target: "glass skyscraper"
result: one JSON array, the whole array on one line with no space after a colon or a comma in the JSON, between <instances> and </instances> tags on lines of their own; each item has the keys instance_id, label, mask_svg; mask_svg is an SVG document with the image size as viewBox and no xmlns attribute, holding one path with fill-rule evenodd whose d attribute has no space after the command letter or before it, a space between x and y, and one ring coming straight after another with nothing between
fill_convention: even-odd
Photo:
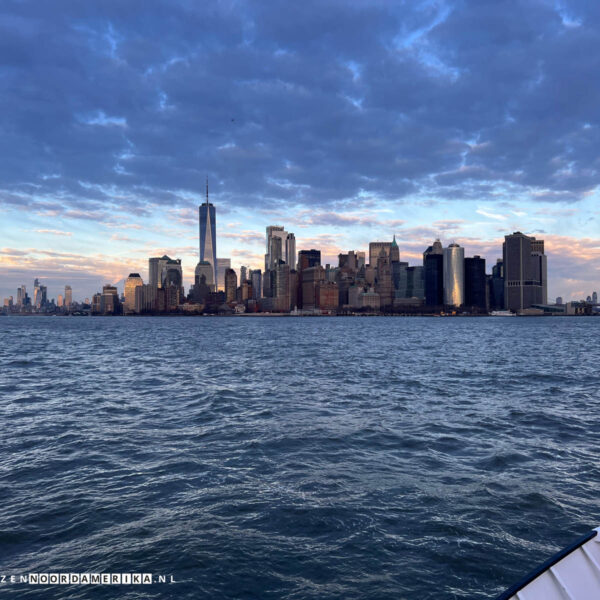
<instances>
[{"instance_id":1,"label":"glass skyscraper","mask_svg":"<svg viewBox=\"0 0 600 600\"><path fill-rule=\"evenodd\" d=\"M211 264L213 271L213 282L217 283L217 272L216 235L216 226L215 207L208 200L208 182L206 188L206 202L199 206L199 245L200 262L205 261Z\"/></svg>"}]
</instances>

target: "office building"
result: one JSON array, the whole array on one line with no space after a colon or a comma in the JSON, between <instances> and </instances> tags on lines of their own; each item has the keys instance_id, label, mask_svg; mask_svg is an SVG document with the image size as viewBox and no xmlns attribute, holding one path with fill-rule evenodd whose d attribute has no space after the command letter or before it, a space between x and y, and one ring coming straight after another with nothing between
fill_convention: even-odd
<instances>
[{"instance_id":1,"label":"office building","mask_svg":"<svg viewBox=\"0 0 600 600\"><path fill-rule=\"evenodd\" d=\"M224 291L225 287L225 278L224 276L226 269L231 268L231 258L217 258L217 277L215 291Z\"/></svg>"},{"instance_id":2,"label":"office building","mask_svg":"<svg viewBox=\"0 0 600 600\"><path fill-rule=\"evenodd\" d=\"M121 313L121 307L117 287L106 283L103 287L102 293L100 296L100 302L99 313L105 315L115 315Z\"/></svg>"},{"instance_id":3,"label":"office building","mask_svg":"<svg viewBox=\"0 0 600 600\"><path fill-rule=\"evenodd\" d=\"M392 246L392 242L370 242L369 245L369 264L374 267L375 267L380 256L382 251L384 252L385 256L389 257L391 248Z\"/></svg>"},{"instance_id":4,"label":"office building","mask_svg":"<svg viewBox=\"0 0 600 600\"><path fill-rule=\"evenodd\" d=\"M497 259L496 263L492 268L492 272L490 276L488 276L488 286L489 308L490 311L503 310L505 305L504 298L504 271L502 259Z\"/></svg>"},{"instance_id":5,"label":"office building","mask_svg":"<svg viewBox=\"0 0 600 600\"><path fill-rule=\"evenodd\" d=\"M64 296L64 305L66 308L70 308L73 303L72 294L72 287L69 285L65 285Z\"/></svg>"},{"instance_id":6,"label":"office building","mask_svg":"<svg viewBox=\"0 0 600 600\"><path fill-rule=\"evenodd\" d=\"M251 269L249 277L252 284L252 292L253 296L252 296L254 300L259 300L262 296L262 273L260 269L252 270Z\"/></svg>"},{"instance_id":7,"label":"office building","mask_svg":"<svg viewBox=\"0 0 600 600\"><path fill-rule=\"evenodd\" d=\"M213 278L214 274L214 270L211 264L207 261L200 261L195 268L195 272L194 285L197 286L201 283L208 286L211 291L215 291L215 287ZM223 271L223 288L224 286L224 277L225 271Z\"/></svg>"},{"instance_id":8,"label":"office building","mask_svg":"<svg viewBox=\"0 0 600 600\"><path fill-rule=\"evenodd\" d=\"M465 287L464 302L465 306L476 312L487 312L487 285L485 259L477 255L473 257L464 258L464 277Z\"/></svg>"},{"instance_id":9,"label":"office building","mask_svg":"<svg viewBox=\"0 0 600 600\"><path fill-rule=\"evenodd\" d=\"M47 287L39 283L37 277L34 281L34 294L33 303L35 308L39 309L45 307L47 303Z\"/></svg>"},{"instance_id":10,"label":"office building","mask_svg":"<svg viewBox=\"0 0 600 600\"><path fill-rule=\"evenodd\" d=\"M542 240L537 240L520 232L516 232L505 236L503 247L504 284L505 309L517 312L529 308L535 304L545 304L544 299L547 294L545 279L547 271L547 264Z\"/></svg>"},{"instance_id":11,"label":"office building","mask_svg":"<svg viewBox=\"0 0 600 600\"><path fill-rule=\"evenodd\" d=\"M230 303L236 301L237 281L237 275L234 269L228 268L225 272L225 302Z\"/></svg>"},{"instance_id":12,"label":"office building","mask_svg":"<svg viewBox=\"0 0 600 600\"><path fill-rule=\"evenodd\" d=\"M391 263L398 262L400 261L400 257L399 248L398 246L394 234L392 243L391 244L389 252L389 258Z\"/></svg>"},{"instance_id":13,"label":"office building","mask_svg":"<svg viewBox=\"0 0 600 600\"><path fill-rule=\"evenodd\" d=\"M443 249L443 269L444 291L444 304L457 307L464 305L464 249L457 244L450 244L448 247Z\"/></svg>"},{"instance_id":14,"label":"office building","mask_svg":"<svg viewBox=\"0 0 600 600\"><path fill-rule=\"evenodd\" d=\"M443 252L429 252L425 251L423 259L424 260L425 296L425 305L429 307L441 307L444 303L444 290L443 267Z\"/></svg>"},{"instance_id":15,"label":"office building","mask_svg":"<svg viewBox=\"0 0 600 600\"><path fill-rule=\"evenodd\" d=\"M443 255L443 248L441 243L439 239L436 239L432 245L427 247L423 254L423 266L425 266L425 261L427 256L432 255Z\"/></svg>"},{"instance_id":16,"label":"office building","mask_svg":"<svg viewBox=\"0 0 600 600\"><path fill-rule=\"evenodd\" d=\"M158 287L149 284L147 285L142 284L134 288L134 313L151 313L157 311L157 303Z\"/></svg>"},{"instance_id":17,"label":"office building","mask_svg":"<svg viewBox=\"0 0 600 600\"><path fill-rule=\"evenodd\" d=\"M143 285L143 281L139 273L130 273L125 283L124 289L125 299L123 308L125 313L131 313L136 312L136 288Z\"/></svg>"},{"instance_id":18,"label":"office building","mask_svg":"<svg viewBox=\"0 0 600 600\"><path fill-rule=\"evenodd\" d=\"M377 258L376 267L375 290L379 295L380 299L380 303L382 308L393 305L394 289L392 274L392 268L390 258L391 243L387 250L383 247L380 248L379 256Z\"/></svg>"},{"instance_id":19,"label":"office building","mask_svg":"<svg viewBox=\"0 0 600 600\"><path fill-rule=\"evenodd\" d=\"M285 248L285 261L289 266L291 270L296 269L296 241L294 233L288 233L286 237Z\"/></svg>"},{"instance_id":20,"label":"office building","mask_svg":"<svg viewBox=\"0 0 600 600\"><path fill-rule=\"evenodd\" d=\"M208 179L206 185L206 201L199 206L199 258L200 262L205 261L209 263L213 269L213 273L212 282L218 283L218 267L216 251L216 244L217 240L216 233L216 220L215 207L209 202L208 189Z\"/></svg>"},{"instance_id":21,"label":"office building","mask_svg":"<svg viewBox=\"0 0 600 600\"><path fill-rule=\"evenodd\" d=\"M313 249L309 250L301 250L298 255L298 271L301 272L309 268L316 267L321 265L321 254L320 250Z\"/></svg>"}]
</instances>

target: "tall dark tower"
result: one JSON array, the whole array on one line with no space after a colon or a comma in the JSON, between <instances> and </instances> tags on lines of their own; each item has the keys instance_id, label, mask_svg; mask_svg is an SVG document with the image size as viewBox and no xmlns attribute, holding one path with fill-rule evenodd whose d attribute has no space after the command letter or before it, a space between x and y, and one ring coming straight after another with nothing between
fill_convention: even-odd
<instances>
[{"instance_id":1,"label":"tall dark tower","mask_svg":"<svg viewBox=\"0 0 600 600\"><path fill-rule=\"evenodd\" d=\"M399 248L398 246L394 234L393 239L393 240L390 247L389 255L390 261L391 263L398 262L400 261L400 257Z\"/></svg>"},{"instance_id":2,"label":"tall dark tower","mask_svg":"<svg viewBox=\"0 0 600 600\"><path fill-rule=\"evenodd\" d=\"M211 264L213 271L213 282L217 282L216 233L216 223L215 208L212 203L209 203L208 194L208 177L206 183L206 202L199 206L199 246L200 262L205 261Z\"/></svg>"}]
</instances>

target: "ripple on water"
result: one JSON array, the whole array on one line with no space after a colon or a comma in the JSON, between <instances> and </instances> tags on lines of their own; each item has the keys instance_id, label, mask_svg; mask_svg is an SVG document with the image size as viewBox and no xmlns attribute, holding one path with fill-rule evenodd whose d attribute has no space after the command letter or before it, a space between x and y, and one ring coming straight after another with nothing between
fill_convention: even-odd
<instances>
[{"instance_id":1,"label":"ripple on water","mask_svg":"<svg viewBox=\"0 0 600 600\"><path fill-rule=\"evenodd\" d=\"M334 319L197 319L183 318L66 319L10 318L1 320L0 417L4 426L0 440L0 562L3 572L42 572L139 571L172 574L179 583L170 588L119 589L119 598L272 598L294 600L351 598L490 598L559 548L600 522L597 494L600 407L597 339L600 319ZM3 598L89 598L89 591L72 586L58 590L11 586L0 589ZM97 588L93 598L114 598L114 591ZM542 340L551 351L540 352L530 340Z\"/></svg>"}]
</instances>

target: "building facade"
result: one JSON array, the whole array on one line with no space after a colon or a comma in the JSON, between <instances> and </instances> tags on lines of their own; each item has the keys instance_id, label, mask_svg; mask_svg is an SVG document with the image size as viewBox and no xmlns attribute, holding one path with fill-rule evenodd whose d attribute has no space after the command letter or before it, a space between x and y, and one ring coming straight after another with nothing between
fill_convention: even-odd
<instances>
[{"instance_id":1,"label":"building facade","mask_svg":"<svg viewBox=\"0 0 600 600\"><path fill-rule=\"evenodd\" d=\"M450 244L448 247L443 249L443 268L444 290L444 304L451 306L458 307L464 305L464 249L457 244Z\"/></svg>"}]
</instances>

